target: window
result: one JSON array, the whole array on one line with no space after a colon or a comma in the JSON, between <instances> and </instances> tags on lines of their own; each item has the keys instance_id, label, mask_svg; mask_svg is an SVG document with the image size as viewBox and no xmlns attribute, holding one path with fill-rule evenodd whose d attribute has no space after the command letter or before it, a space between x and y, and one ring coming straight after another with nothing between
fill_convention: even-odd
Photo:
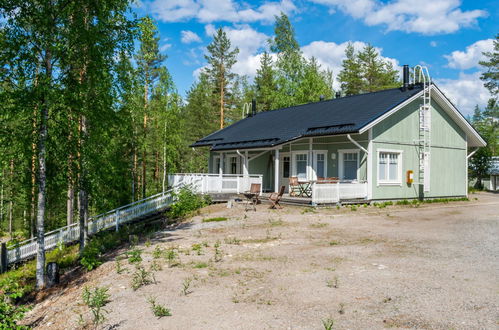
<instances>
[{"instance_id":1,"label":"window","mask_svg":"<svg viewBox=\"0 0 499 330\"><path fill-rule=\"evenodd\" d=\"M212 171L214 173L219 173L220 169L220 164L221 160L220 156L218 156L214 158L214 167Z\"/></svg>"},{"instance_id":2,"label":"window","mask_svg":"<svg viewBox=\"0 0 499 330\"><path fill-rule=\"evenodd\" d=\"M316 165L315 172L316 170L316 175L318 178L322 178L326 177L325 166L325 154L323 153L320 153L316 154Z\"/></svg>"},{"instance_id":3,"label":"window","mask_svg":"<svg viewBox=\"0 0 499 330\"><path fill-rule=\"evenodd\" d=\"M301 179L306 179L307 177L307 154L296 154L295 157L295 165L296 176Z\"/></svg>"},{"instance_id":4,"label":"window","mask_svg":"<svg viewBox=\"0 0 499 330\"><path fill-rule=\"evenodd\" d=\"M378 183L383 184L401 184L401 152L397 151L380 151L378 155Z\"/></svg>"},{"instance_id":5,"label":"window","mask_svg":"<svg viewBox=\"0 0 499 330\"><path fill-rule=\"evenodd\" d=\"M284 156L283 159L283 178L289 178L290 174L290 157L288 156Z\"/></svg>"},{"instance_id":6,"label":"window","mask_svg":"<svg viewBox=\"0 0 499 330\"><path fill-rule=\"evenodd\" d=\"M232 156L231 158L230 156L230 174L237 174L238 172L238 158L236 156Z\"/></svg>"}]
</instances>

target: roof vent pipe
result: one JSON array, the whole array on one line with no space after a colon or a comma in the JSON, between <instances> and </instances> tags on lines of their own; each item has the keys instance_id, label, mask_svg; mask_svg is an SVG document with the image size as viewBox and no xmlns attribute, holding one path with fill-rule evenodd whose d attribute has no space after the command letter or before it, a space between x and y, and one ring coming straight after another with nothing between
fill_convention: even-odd
<instances>
[{"instance_id":1,"label":"roof vent pipe","mask_svg":"<svg viewBox=\"0 0 499 330\"><path fill-rule=\"evenodd\" d=\"M403 85L402 90L405 91L409 88L409 66L407 65L403 65Z\"/></svg>"},{"instance_id":2,"label":"roof vent pipe","mask_svg":"<svg viewBox=\"0 0 499 330\"><path fill-rule=\"evenodd\" d=\"M324 95L320 95L319 99L320 101L324 101Z\"/></svg>"},{"instance_id":3,"label":"roof vent pipe","mask_svg":"<svg viewBox=\"0 0 499 330\"><path fill-rule=\"evenodd\" d=\"M257 111L256 106L256 100L254 97L252 100L252 105L251 110L252 116L255 116Z\"/></svg>"},{"instance_id":4,"label":"roof vent pipe","mask_svg":"<svg viewBox=\"0 0 499 330\"><path fill-rule=\"evenodd\" d=\"M335 97L336 98L340 98L341 96L341 92L337 91L339 92L336 92Z\"/></svg>"}]
</instances>

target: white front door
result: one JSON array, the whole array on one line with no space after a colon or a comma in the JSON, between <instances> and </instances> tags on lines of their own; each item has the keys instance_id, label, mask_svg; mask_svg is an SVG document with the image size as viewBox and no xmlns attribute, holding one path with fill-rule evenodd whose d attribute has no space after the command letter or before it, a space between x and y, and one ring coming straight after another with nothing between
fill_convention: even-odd
<instances>
[{"instance_id":1,"label":"white front door","mask_svg":"<svg viewBox=\"0 0 499 330\"><path fill-rule=\"evenodd\" d=\"M289 154L281 154L280 157L280 186L284 185L285 187L285 192L288 192L289 185L289 181L291 165L291 159Z\"/></svg>"}]
</instances>

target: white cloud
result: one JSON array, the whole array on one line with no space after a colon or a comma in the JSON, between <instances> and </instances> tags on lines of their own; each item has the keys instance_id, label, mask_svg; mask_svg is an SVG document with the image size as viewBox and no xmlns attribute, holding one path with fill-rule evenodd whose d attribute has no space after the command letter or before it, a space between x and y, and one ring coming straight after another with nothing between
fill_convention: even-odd
<instances>
[{"instance_id":1,"label":"white cloud","mask_svg":"<svg viewBox=\"0 0 499 330\"><path fill-rule=\"evenodd\" d=\"M234 0L152 0L144 3L144 5L151 14L156 18L164 22L174 22L195 19L203 23L208 23L218 21L222 21L239 23L244 22L254 22L258 21L265 22L273 22L274 16L282 12L290 14L297 9L291 0L271 1L267 1L257 7L251 7L246 3L239 4Z\"/></svg>"},{"instance_id":2,"label":"white cloud","mask_svg":"<svg viewBox=\"0 0 499 330\"><path fill-rule=\"evenodd\" d=\"M345 58L345 50L348 44L348 42L337 44L333 42L315 41L307 45L302 47L302 49L304 56L310 58L315 57L324 70L327 68L332 70L335 79L341 70L342 62ZM396 70L402 70L397 59L381 56L382 49L376 48L378 52L383 60L391 62L393 66ZM352 43L356 51L363 49L367 44L360 41L354 41ZM333 86L335 89L339 89L339 83L335 80Z\"/></svg>"},{"instance_id":3,"label":"white cloud","mask_svg":"<svg viewBox=\"0 0 499 330\"><path fill-rule=\"evenodd\" d=\"M161 52L165 52L166 51L173 46L171 45L173 44L163 44L165 45L161 45L159 48L160 53Z\"/></svg>"},{"instance_id":4,"label":"white cloud","mask_svg":"<svg viewBox=\"0 0 499 330\"><path fill-rule=\"evenodd\" d=\"M438 45L439 44L435 41L431 41L430 44L431 47L437 47Z\"/></svg>"},{"instance_id":5,"label":"white cloud","mask_svg":"<svg viewBox=\"0 0 499 330\"><path fill-rule=\"evenodd\" d=\"M448 61L448 66L452 68L464 70L476 67L479 67L479 61L485 58L482 52L489 52L493 50L493 39L487 39L478 41L467 47L465 51L455 51L448 55L443 55Z\"/></svg>"},{"instance_id":6,"label":"white cloud","mask_svg":"<svg viewBox=\"0 0 499 330\"><path fill-rule=\"evenodd\" d=\"M436 79L435 81L439 87L463 115L472 115L474 109L477 104L482 108L486 105L491 96L488 90L483 86L483 82L479 79L481 72L476 72L471 74L467 74L462 72L459 75L458 79Z\"/></svg>"},{"instance_id":7,"label":"white cloud","mask_svg":"<svg viewBox=\"0 0 499 330\"><path fill-rule=\"evenodd\" d=\"M415 32L430 35L455 32L461 28L471 26L476 24L478 18L487 16L487 12L479 10L462 11L459 7L462 1L458 0L419 0L416 2L413 0L394 0L388 3L377 0L310 0L313 2L326 5L333 9L338 9L354 18L363 20L368 26L383 25L387 27L388 31L395 30L410 32Z\"/></svg>"},{"instance_id":8,"label":"white cloud","mask_svg":"<svg viewBox=\"0 0 499 330\"><path fill-rule=\"evenodd\" d=\"M181 31L181 42L185 44L187 44L197 42L201 42L201 38L194 32L187 30L183 30L185 31Z\"/></svg>"}]
</instances>

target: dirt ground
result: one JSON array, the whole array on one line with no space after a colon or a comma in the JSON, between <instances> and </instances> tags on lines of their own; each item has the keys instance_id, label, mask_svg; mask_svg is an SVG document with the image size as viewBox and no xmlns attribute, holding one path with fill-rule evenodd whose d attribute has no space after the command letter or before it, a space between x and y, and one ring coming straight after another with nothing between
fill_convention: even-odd
<instances>
[{"instance_id":1,"label":"dirt ground","mask_svg":"<svg viewBox=\"0 0 499 330\"><path fill-rule=\"evenodd\" d=\"M143 265L148 270L153 262L163 268L153 272L157 283L144 286L135 291L131 287L131 279L136 267L123 260L124 273L117 274L114 258L72 284L61 293L36 306L28 315L27 322L38 320L37 329L63 329L78 328L79 313L87 321L91 319L90 311L82 304L81 291L84 286L109 288L110 297L103 329L324 329L323 321L334 320L334 329L418 328L423 329L499 329L499 194L480 193L472 195L469 202L453 202L446 204L427 204L419 206L360 207L356 210L331 208L315 209L286 205L282 210L269 210L266 204L259 205L257 212L245 212L242 204L228 210L223 204L209 206L175 230L160 232L151 237L149 243L141 242ZM180 265L169 267L166 258L154 259L152 253L157 246L178 251ZM147 301L152 295L156 302L170 309L172 315L158 319L153 314ZM228 217L227 221L201 222L212 217ZM127 248L117 254L124 256Z\"/></svg>"}]
</instances>

